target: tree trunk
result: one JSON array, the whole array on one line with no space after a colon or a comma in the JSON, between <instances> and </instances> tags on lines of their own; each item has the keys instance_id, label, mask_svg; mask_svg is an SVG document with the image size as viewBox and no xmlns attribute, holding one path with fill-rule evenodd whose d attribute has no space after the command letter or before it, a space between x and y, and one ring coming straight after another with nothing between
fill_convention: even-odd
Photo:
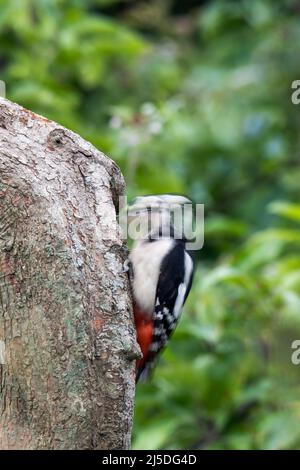
<instances>
[{"instance_id":1,"label":"tree trunk","mask_svg":"<svg viewBox=\"0 0 300 470\"><path fill-rule=\"evenodd\" d=\"M77 135L59 125L1 98L0 105L0 449L127 449L130 445L134 394L135 360L139 353L135 337L127 275L122 273L122 266L127 254L116 220L117 202L124 189L123 179L117 166L107 157Z\"/></svg>"}]
</instances>

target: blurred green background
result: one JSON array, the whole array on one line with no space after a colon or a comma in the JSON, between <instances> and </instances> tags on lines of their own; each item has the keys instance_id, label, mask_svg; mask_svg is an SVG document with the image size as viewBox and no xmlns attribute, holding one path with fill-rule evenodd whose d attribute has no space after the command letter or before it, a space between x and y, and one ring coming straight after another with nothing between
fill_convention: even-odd
<instances>
[{"instance_id":1,"label":"blurred green background","mask_svg":"<svg viewBox=\"0 0 300 470\"><path fill-rule=\"evenodd\" d=\"M300 367L291 363L291 342L300 338L300 134L300 107L291 103L291 83L300 77L300 1L253 0L249 1L109 0L0 0L0 78L7 83L7 97L77 132L111 157L120 165L127 182L129 196L151 193L177 192L186 194L206 206L205 247L199 252L196 279L180 324L150 383L138 386L133 445L135 449L300 449Z\"/></svg>"}]
</instances>

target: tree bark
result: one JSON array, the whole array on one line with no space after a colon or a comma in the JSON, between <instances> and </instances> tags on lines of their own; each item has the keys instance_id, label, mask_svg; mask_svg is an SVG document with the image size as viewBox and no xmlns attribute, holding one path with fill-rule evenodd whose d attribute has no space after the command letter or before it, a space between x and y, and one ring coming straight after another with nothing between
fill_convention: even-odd
<instances>
[{"instance_id":1,"label":"tree bark","mask_svg":"<svg viewBox=\"0 0 300 470\"><path fill-rule=\"evenodd\" d=\"M130 446L135 380L135 360L139 355L132 316L130 292L127 275L122 273L122 266L127 254L116 219L118 197L124 190L123 178L115 163L77 135L59 125L1 98L0 103L0 449L126 449Z\"/></svg>"}]
</instances>

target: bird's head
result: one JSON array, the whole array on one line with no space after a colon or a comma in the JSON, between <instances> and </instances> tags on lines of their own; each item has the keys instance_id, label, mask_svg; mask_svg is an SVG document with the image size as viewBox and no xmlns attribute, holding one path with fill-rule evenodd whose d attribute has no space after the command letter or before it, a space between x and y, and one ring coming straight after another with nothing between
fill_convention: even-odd
<instances>
[{"instance_id":1,"label":"bird's head","mask_svg":"<svg viewBox=\"0 0 300 470\"><path fill-rule=\"evenodd\" d=\"M128 223L139 223L142 228L140 234L142 238L147 238L152 234L157 235L158 232L164 232L170 235L170 227L173 227L174 218L173 216L177 209L181 211L183 205L187 204L191 204L191 200L184 196L172 194L165 194L161 195L156 195L140 196L134 199L134 201L129 205L128 212Z\"/></svg>"},{"instance_id":2,"label":"bird's head","mask_svg":"<svg viewBox=\"0 0 300 470\"><path fill-rule=\"evenodd\" d=\"M184 196L179 195L167 194L161 195L154 195L140 196L134 199L134 201L129 205L128 216L132 218L143 216L143 214L158 212L169 212L175 208L182 205L191 203L191 200Z\"/></svg>"}]
</instances>

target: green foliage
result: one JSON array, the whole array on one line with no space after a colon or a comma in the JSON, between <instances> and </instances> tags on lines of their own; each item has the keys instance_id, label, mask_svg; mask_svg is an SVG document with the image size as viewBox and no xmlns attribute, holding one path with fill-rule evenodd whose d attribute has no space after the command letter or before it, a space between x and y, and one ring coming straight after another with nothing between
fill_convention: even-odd
<instances>
[{"instance_id":1,"label":"green foliage","mask_svg":"<svg viewBox=\"0 0 300 470\"><path fill-rule=\"evenodd\" d=\"M296 366L291 363L291 344L300 334L300 260L299 256L300 230L299 225L290 229L266 229L251 236L243 245L214 266L201 266L197 273L196 284L187 305L180 328L175 333L173 343L165 353L160 367L152 384L145 385L139 390L136 415L141 419L137 430L136 448L142 448L147 440L151 443L154 434L154 445L162 448L273 449L300 448L300 432L298 424L300 404L298 393L300 381ZM284 209L284 215L290 211L290 219L294 220L294 211L300 210L300 206L278 203L270 206ZM165 425L161 429L169 431L155 433L155 422Z\"/></svg>"},{"instance_id":2,"label":"green foliage","mask_svg":"<svg viewBox=\"0 0 300 470\"><path fill-rule=\"evenodd\" d=\"M151 382L138 387L135 419L134 448L300 449L299 369L291 363L291 343L300 337L300 231L299 108L291 103L291 83L300 77L298 56L300 35L299 9L296 0L210 1L188 2L185 9L178 0L145 2L109 0L0 0L0 78L6 82L8 98L61 123L79 133L117 161L126 177L129 197L145 193L178 192L187 194L206 206L205 246L198 256L199 265L193 289L186 305L182 321Z\"/></svg>"}]
</instances>

